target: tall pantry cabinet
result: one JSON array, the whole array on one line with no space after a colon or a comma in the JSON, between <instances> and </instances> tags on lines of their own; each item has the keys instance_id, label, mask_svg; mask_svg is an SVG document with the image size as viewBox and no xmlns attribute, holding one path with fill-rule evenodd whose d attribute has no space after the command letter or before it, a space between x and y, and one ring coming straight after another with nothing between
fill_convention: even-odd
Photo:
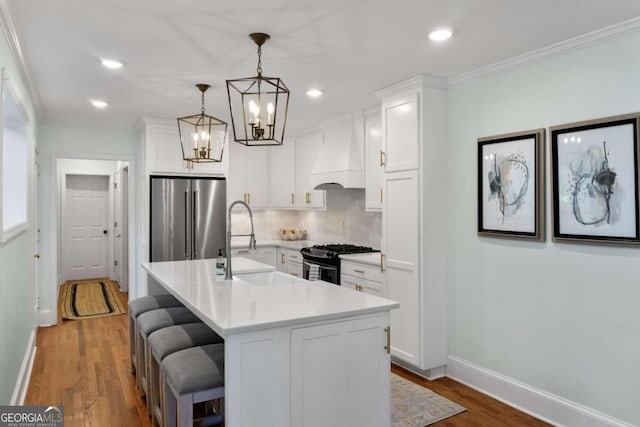
<instances>
[{"instance_id":1,"label":"tall pantry cabinet","mask_svg":"<svg viewBox=\"0 0 640 427\"><path fill-rule=\"evenodd\" d=\"M447 353L446 244L447 237L446 186L445 113L445 97L444 82L423 75L375 93L382 101L382 126L383 210L382 263L385 273L387 297L400 303L400 308L391 312L391 354L395 361L420 371L428 378L443 376Z\"/></svg>"}]
</instances>

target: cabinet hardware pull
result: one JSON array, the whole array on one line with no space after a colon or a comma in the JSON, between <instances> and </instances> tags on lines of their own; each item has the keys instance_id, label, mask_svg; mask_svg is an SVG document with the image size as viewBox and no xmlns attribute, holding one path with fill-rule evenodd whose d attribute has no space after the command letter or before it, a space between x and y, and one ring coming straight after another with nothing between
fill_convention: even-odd
<instances>
[{"instance_id":1,"label":"cabinet hardware pull","mask_svg":"<svg viewBox=\"0 0 640 427\"><path fill-rule=\"evenodd\" d=\"M382 205L383 201L383 190L381 187L380 192L380 202Z\"/></svg>"},{"instance_id":2,"label":"cabinet hardware pull","mask_svg":"<svg viewBox=\"0 0 640 427\"><path fill-rule=\"evenodd\" d=\"M308 192L306 192L306 203L309 204L311 202L310 199L311 194Z\"/></svg>"},{"instance_id":3,"label":"cabinet hardware pull","mask_svg":"<svg viewBox=\"0 0 640 427\"><path fill-rule=\"evenodd\" d=\"M365 272L364 270L354 269L353 271L356 273L364 274Z\"/></svg>"},{"instance_id":4,"label":"cabinet hardware pull","mask_svg":"<svg viewBox=\"0 0 640 427\"><path fill-rule=\"evenodd\" d=\"M281 264L284 264L285 262L285 254L283 253L281 253Z\"/></svg>"},{"instance_id":5,"label":"cabinet hardware pull","mask_svg":"<svg viewBox=\"0 0 640 427\"><path fill-rule=\"evenodd\" d=\"M296 277L298 277L300 276L296 273L292 273L290 274Z\"/></svg>"},{"instance_id":6,"label":"cabinet hardware pull","mask_svg":"<svg viewBox=\"0 0 640 427\"><path fill-rule=\"evenodd\" d=\"M390 347L391 349L390 343L391 339L390 338L390 326L387 326L384 330L386 334L386 345L384 348L387 352L389 355L390 351Z\"/></svg>"},{"instance_id":7,"label":"cabinet hardware pull","mask_svg":"<svg viewBox=\"0 0 640 427\"><path fill-rule=\"evenodd\" d=\"M297 259L299 257L296 255L289 255L289 257L293 259Z\"/></svg>"},{"instance_id":8,"label":"cabinet hardware pull","mask_svg":"<svg viewBox=\"0 0 640 427\"><path fill-rule=\"evenodd\" d=\"M294 197L294 193L291 193L291 205L294 205L295 202L293 201L295 200Z\"/></svg>"},{"instance_id":9,"label":"cabinet hardware pull","mask_svg":"<svg viewBox=\"0 0 640 427\"><path fill-rule=\"evenodd\" d=\"M246 204L247 198L247 193L243 193L243 200Z\"/></svg>"},{"instance_id":10,"label":"cabinet hardware pull","mask_svg":"<svg viewBox=\"0 0 640 427\"><path fill-rule=\"evenodd\" d=\"M380 255L380 268L381 272L383 272L387 269L385 267L386 259L386 255L381 252Z\"/></svg>"},{"instance_id":11,"label":"cabinet hardware pull","mask_svg":"<svg viewBox=\"0 0 640 427\"><path fill-rule=\"evenodd\" d=\"M249 204L251 203L251 199L250 195L251 197L250 193L247 193L247 203Z\"/></svg>"},{"instance_id":12,"label":"cabinet hardware pull","mask_svg":"<svg viewBox=\"0 0 640 427\"><path fill-rule=\"evenodd\" d=\"M238 254L246 254L251 252L248 250L240 250L239 249Z\"/></svg>"},{"instance_id":13,"label":"cabinet hardware pull","mask_svg":"<svg viewBox=\"0 0 640 427\"><path fill-rule=\"evenodd\" d=\"M386 156L384 151L380 150L380 161L379 159L380 166L385 166L386 162Z\"/></svg>"}]
</instances>

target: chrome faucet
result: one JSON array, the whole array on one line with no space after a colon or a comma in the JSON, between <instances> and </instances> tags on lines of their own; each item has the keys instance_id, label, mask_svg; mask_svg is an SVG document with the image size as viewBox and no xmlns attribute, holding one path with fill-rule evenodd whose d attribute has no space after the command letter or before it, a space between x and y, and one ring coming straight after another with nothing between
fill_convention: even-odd
<instances>
[{"instance_id":1,"label":"chrome faucet","mask_svg":"<svg viewBox=\"0 0 640 427\"><path fill-rule=\"evenodd\" d=\"M238 200L231 203L228 209L227 225L226 254L227 258L226 271L225 279L228 280L232 279L231 246L231 237L238 236L250 236L249 247L250 250L256 250L256 243L253 218L251 209L248 204L242 201ZM232 209L236 204L240 204L245 206L249 213L251 225L251 234L232 235L231 232L232 229L231 224L231 213Z\"/></svg>"}]
</instances>

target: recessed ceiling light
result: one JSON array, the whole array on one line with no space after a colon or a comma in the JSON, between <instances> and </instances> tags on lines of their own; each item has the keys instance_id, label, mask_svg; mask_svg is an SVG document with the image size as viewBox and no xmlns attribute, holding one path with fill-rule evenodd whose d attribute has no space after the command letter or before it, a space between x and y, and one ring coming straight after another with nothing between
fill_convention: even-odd
<instances>
[{"instance_id":1,"label":"recessed ceiling light","mask_svg":"<svg viewBox=\"0 0 640 427\"><path fill-rule=\"evenodd\" d=\"M320 97L323 93L323 91L322 90L313 88L314 89L310 89L306 92L309 97L315 98Z\"/></svg>"},{"instance_id":2,"label":"recessed ceiling light","mask_svg":"<svg viewBox=\"0 0 640 427\"><path fill-rule=\"evenodd\" d=\"M120 62L115 60L107 59L103 59L99 62L101 62L101 64L107 68L112 69L118 69L122 67L124 65Z\"/></svg>"},{"instance_id":3,"label":"recessed ceiling light","mask_svg":"<svg viewBox=\"0 0 640 427\"><path fill-rule=\"evenodd\" d=\"M429 39L433 40L434 41L443 41L449 39L452 35L452 31L446 28L442 28L437 30L433 31L429 34Z\"/></svg>"},{"instance_id":4,"label":"recessed ceiling light","mask_svg":"<svg viewBox=\"0 0 640 427\"><path fill-rule=\"evenodd\" d=\"M95 107L101 109L106 108L108 105L108 103L104 101L98 100L91 100L91 104Z\"/></svg>"}]
</instances>

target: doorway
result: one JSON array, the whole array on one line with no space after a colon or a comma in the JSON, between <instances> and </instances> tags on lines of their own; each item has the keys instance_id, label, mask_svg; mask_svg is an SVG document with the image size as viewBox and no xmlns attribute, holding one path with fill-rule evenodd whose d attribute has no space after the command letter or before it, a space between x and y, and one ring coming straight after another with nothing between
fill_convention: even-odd
<instances>
[{"instance_id":1,"label":"doorway","mask_svg":"<svg viewBox=\"0 0 640 427\"><path fill-rule=\"evenodd\" d=\"M134 207L135 188L130 188L131 174L135 173L133 166L133 157L104 155L68 156L57 154L52 157L52 171L55 178L52 182L51 215L51 225L54 230L51 241L52 266L48 307L42 310L41 325L52 325L57 323L59 286L69 280L75 280L79 277L97 278L102 277L117 281L122 292L130 292L129 298L134 298L136 290L134 250L131 245L135 244L135 220ZM86 259L74 265L70 272L66 257L82 251ZM89 194L100 188L103 193L106 185L108 193L108 203L95 199ZM73 230L79 235L73 235L70 227L80 225L71 223L78 222L86 225ZM104 263L104 255L98 256L98 248L102 255L106 239L107 259ZM69 198L80 208L66 207ZM64 215L67 209L71 210L75 216ZM116 186L119 199L116 205ZM106 221L102 227L103 220L106 211Z\"/></svg>"}]
</instances>

